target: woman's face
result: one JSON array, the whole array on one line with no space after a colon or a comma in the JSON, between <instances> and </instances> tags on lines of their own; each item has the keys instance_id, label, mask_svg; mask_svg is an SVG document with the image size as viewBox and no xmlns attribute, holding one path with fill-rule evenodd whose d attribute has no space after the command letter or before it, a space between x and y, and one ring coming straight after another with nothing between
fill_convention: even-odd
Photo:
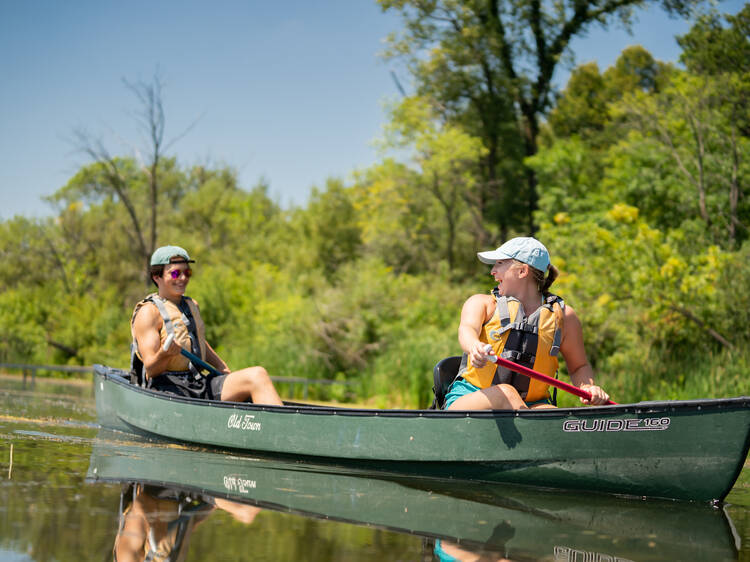
<instances>
[{"instance_id":1,"label":"woman's face","mask_svg":"<svg viewBox=\"0 0 750 562\"><path fill-rule=\"evenodd\" d=\"M504 295L513 295L513 292L519 284L518 272L519 268L517 263L510 259L497 260L490 273L497 283L500 293Z\"/></svg>"}]
</instances>

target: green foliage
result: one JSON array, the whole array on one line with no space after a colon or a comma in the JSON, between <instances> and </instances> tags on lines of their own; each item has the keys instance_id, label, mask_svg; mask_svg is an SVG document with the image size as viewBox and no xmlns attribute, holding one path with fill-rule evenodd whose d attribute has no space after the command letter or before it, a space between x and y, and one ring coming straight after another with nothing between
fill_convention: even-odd
<instances>
[{"instance_id":1,"label":"green foliage","mask_svg":"<svg viewBox=\"0 0 750 562\"><path fill-rule=\"evenodd\" d=\"M332 277L341 265L354 259L358 256L361 243L361 234L351 188L345 188L341 181L330 179L327 183L326 190L322 192L313 188L311 198L305 211L300 215L303 234L317 252L312 256L314 263L322 268L328 278Z\"/></svg>"},{"instance_id":2,"label":"green foliage","mask_svg":"<svg viewBox=\"0 0 750 562\"><path fill-rule=\"evenodd\" d=\"M393 265L399 268L407 267L416 260L445 260L450 270L460 277L472 266L473 256L468 263L458 248L473 245L487 233L481 214L476 209L482 198L481 182L478 178L480 171L477 163L488 154L479 138L469 135L456 126L441 124L426 99L413 97L405 99L392 109L392 118L387 134L386 148L415 147L412 159L414 173L398 169L395 177L389 173L394 167L376 168L370 178L365 179L359 202L360 208L385 208L377 215L390 223L395 215L402 220L399 230L411 232L412 250L418 250L419 254L405 255L406 265ZM367 233L382 230L378 224L373 225L367 215L365 227ZM401 209L393 209L390 199L394 200ZM395 197L383 197L383 190Z\"/></svg>"},{"instance_id":3,"label":"green foliage","mask_svg":"<svg viewBox=\"0 0 750 562\"><path fill-rule=\"evenodd\" d=\"M569 80L556 105L549 113L548 124L554 136L564 138L572 136L580 137L593 147L605 147L617 141L618 135L610 114L610 105L621 100L624 96L639 93L646 95L653 94L661 90L668 84L673 70L671 66L657 61L642 46L630 46L623 50L613 66L600 73L596 63L586 63L574 69Z\"/></svg>"},{"instance_id":4,"label":"green foliage","mask_svg":"<svg viewBox=\"0 0 750 562\"><path fill-rule=\"evenodd\" d=\"M678 42L683 50L681 60L691 72L699 74L720 75L728 72L747 75L750 70L750 4L746 4L735 16L727 15L722 18L717 12L711 12L701 16L688 33L678 38ZM721 19L727 20L728 27L722 26Z\"/></svg>"},{"instance_id":5,"label":"green foliage","mask_svg":"<svg viewBox=\"0 0 750 562\"><path fill-rule=\"evenodd\" d=\"M5 362L43 362L47 352L44 327L47 314L44 308L45 296L43 290L32 288L6 291L0 293L0 342L0 361Z\"/></svg>"},{"instance_id":6,"label":"green foliage","mask_svg":"<svg viewBox=\"0 0 750 562\"><path fill-rule=\"evenodd\" d=\"M727 85L742 80L743 67L725 68L717 75L680 71L651 63L643 53L620 65L626 51L616 65L597 78L596 69L584 68L581 74L590 78L579 91L569 87L558 108L580 107L586 98L580 92L593 92L606 98L606 119L590 117L576 123L573 112L554 111L552 125L562 138L550 136L548 145L527 163L536 169L544 195L540 196L539 236L548 243L563 273L556 287L579 312L584 322L586 344L590 359L613 396L620 402L646 399L733 395L747 392L746 373L747 315L747 229L749 221L745 188L749 181L746 138L735 119L738 98ZM709 26L712 38L724 32L714 26L717 20L700 20L690 34L685 59L707 61L719 56L704 33ZM606 89L616 84L622 95L606 96ZM657 69L657 73L622 71L628 68ZM731 56L743 52L738 45Z\"/></svg>"},{"instance_id":7,"label":"green foliage","mask_svg":"<svg viewBox=\"0 0 750 562\"><path fill-rule=\"evenodd\" d=\"M539 193L533 169L525 167L524 159L537 153L542 118L553 107L555 95L553 81L557 64L570 57L569 44L574 37L584 34L593 24L630 23L637 8L650 4L647 0L537 2L525 0L514 2L479 2L455 0L378 0L383 10L397 13L403 20L403 31L389 35L385 57L401 59L415 82L417 96L430 100L444 121L481 140L487 152L480 162L482 180L477 209L505 235L511 230L534 231L533 215ZM640 58L633 55L623 72L637 77L635 84L646 88L651 76ZM660 3L669 13L685 15L702 0L668 0ZM602 126L599 115L590 115L592 127ZM589 114L595 114L605 100L599 97ZM560 111L570 114L578 103Z\"/></svg>"},{"instance_id":8,"label":"green foliage","mask_svg":"<svg viewBox=\"0 0 750 562\"><path fill-rule=\"evenodd\" d=\"M607 106L608 102L606 82L595 62L591 62L577 67L573 71L565 89L548 118L548 123L558 136L566 137L576 134L588 139L604 129L607 122Z\"/></svg>"}]
</instances>

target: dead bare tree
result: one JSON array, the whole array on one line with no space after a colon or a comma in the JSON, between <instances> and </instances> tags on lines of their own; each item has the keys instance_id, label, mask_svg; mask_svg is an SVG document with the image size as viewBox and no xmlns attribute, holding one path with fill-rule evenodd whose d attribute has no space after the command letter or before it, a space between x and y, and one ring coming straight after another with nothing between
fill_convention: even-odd
<instances>
[{"instance_id":1,"label":"dead bare tree","mask_svg":"<svg viewBox=\"0 0 750 562\"><path fill-rule=\"evenodd\" d=\"M149 248L149 255L156 248L157 232L157 214L159 195L159 186L158 169L164 142L165 117L162 99L162 82L159 76L155 75L151 83L140 82L132 83L124 80L125 85L134 93L141 103L141 110L137 115L139 123L145 130L150 144L149 149L149 163L144 163L143 168L148 177L150 197L149 222L150 237L148 242Z\"/></svg>"},{"instance_id":2,"label":"dead bare tree","mask_svg":"<svg viewBox=\"0 0 750 562\"><path fill-rule=\"evenodd\" d=\"M126 210L130 226L129 231L131 246L139 259L145 264L144 273L144 281L149 284L147 273L150 257L156 247L158 239L158 213L161 189L160 178L160 165L167 150L190 131L198 123L200 116L183 131L169 142L165 142L166 121L163 100L163 81L158 69L149 81L129 82L123 78L123 83L138 98L139 108L135 115L136 121L145 134L148 147L141 151L135 148L136 160L148 181L148 202L145 206L137 200L132 183L122 169L122 160L110 152L99 137L93 137L85 131L79 130L74 132L76 146L94 162L99 164L103 182L98 183L96 190L100 193L111 195L122 203Z\"/></svg>"},{"instance_id":3,"label":"dead bare tree","mask_svg":"<svg viewBox=\"0 0 750 562\"><path fill-rule=\"evenodd\" d=\"M153 251L153 242L147 243L141 224L139 211L134 199L131 187L121 169L120 161L108 151L100 139L93 139L87 132L78 130L75 134L79 147L93 162L98 164L101 172L103 181L97 182L96 191L115 196L125 208L129 219L130 227L128 234L131 241L131 246L139 257L148 265L149 257ZM150 240L155 239L155 232L151 232Z\"/></svg>"}]
</instances>

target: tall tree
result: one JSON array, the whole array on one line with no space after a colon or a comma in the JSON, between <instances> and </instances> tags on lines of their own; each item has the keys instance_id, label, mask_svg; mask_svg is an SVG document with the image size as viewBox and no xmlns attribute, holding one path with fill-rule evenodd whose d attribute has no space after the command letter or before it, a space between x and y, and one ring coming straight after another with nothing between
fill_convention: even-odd
<instances>
[{"instance_id":1,"label":"tall tree","mask_svg":"<svg viewBox=\"0 0 750 562\"><path fill-rule=\"evenodd\" d=\"M636 92L652 94L662 90L668 85L670 77L674 69L672 65L655 60L642 46L636 45L624 49L613 66L600 73L596 62L585 63L574 69L566 86L559 97L555 106L548 114L547 119L548 128L544 132L552 132L556 138L565 138L576 135L594 147L606 148L621 139L622 131L612 123L609 108L612 103L620 101L624 95Z\"/></svg>"},{"instance_id":2,"label":"tall tree","mask_svg":"<svg viewBox=\"0 0 750 562\"><path fill-rule=\"evenodd\" d=\"M628 25L636 9L656 2L648 0L565 0L561 2L478 0L377 0L382 8L399 12L405 24L404 33L390 36L387 57L404 57L416 81L418 93L435 98L449 119L464 123L468 118L476 120L478 132L488 150L484 163L484 176L489 190L488 197L501 200L503 187L512 185L515 195L526 198L521 218L530 232L534 230L533 213L537 206L536 179L532 168L524 167L526 189L519 193L519 186L512 180L503 182L498 173L503 153L512 153L519 144L523 150L515 163L537 152L540 120L553 102L553 77L558 64L568 52L570 41L596 24L607 25L617 18ZM685 15L702 0L662 0L658 3L670 13ZM507 137L508 124L516 129L516 143ZM497 216L502 232L511 217Z\"/></svg>"},{"instance_id":3,"label":"tall tree","mask_svg":"<svg viewBox=\"0 0 750 562\"><path fill-rule=\"evenodd\" d=\"M478 138L469 135L459 127L440 124L424 99L413 97L405 100L394 110L389 128L393 145L397 149L413 145L415 149L413 161L419 171L414 180L414 196L430 203L433 209L426 218L434 225L433 245L442 248L442 258L446 260L450 271L455 271L459 260L457 256L458 242L461 233L471 236L475 242L482 242L486 231L481 216L471 216L478 200L476 185L477 172L476 165L487 152Z\"/></svg>"},{"instance_id":4,"label":"tall tree","mask_svg":"<svg viewBox=\"0 0 750 562\"><path fill-rule=\"evenodd\" d=\"M721 103L729 128L727 152L732 157L732 167L730 180L729 237L732 243L747 236L747 225L743 225L739 216L744 187L742 183L742 169L745 165L746 151L743 147L750 136L750 3L746 3L742 10L735 15L725 15L724 18L729 25L724 27L718 14L714 12L701 16L688 33L678 38L678 42L684 50L681 59L692 73L710 77L716 86L713 97Z\"/></svg>"}]
</instances>

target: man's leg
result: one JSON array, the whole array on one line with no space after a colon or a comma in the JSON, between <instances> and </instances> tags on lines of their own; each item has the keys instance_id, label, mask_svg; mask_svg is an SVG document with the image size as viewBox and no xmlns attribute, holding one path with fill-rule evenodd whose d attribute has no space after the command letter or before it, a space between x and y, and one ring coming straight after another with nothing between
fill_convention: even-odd
<instances>
[{"instance_id":1,"label":"man's leg","mask_svg":"<svg viewBox=\"0 0 750 562\"><path fill-rule=\"evenodd\" d=\"M221 400L242 402L250 398L252 402L258 404L279 405L283 404L266 370L261 366L247 368L230 373L225 380L221 393Z\"/></svg>"}]
</instances>

